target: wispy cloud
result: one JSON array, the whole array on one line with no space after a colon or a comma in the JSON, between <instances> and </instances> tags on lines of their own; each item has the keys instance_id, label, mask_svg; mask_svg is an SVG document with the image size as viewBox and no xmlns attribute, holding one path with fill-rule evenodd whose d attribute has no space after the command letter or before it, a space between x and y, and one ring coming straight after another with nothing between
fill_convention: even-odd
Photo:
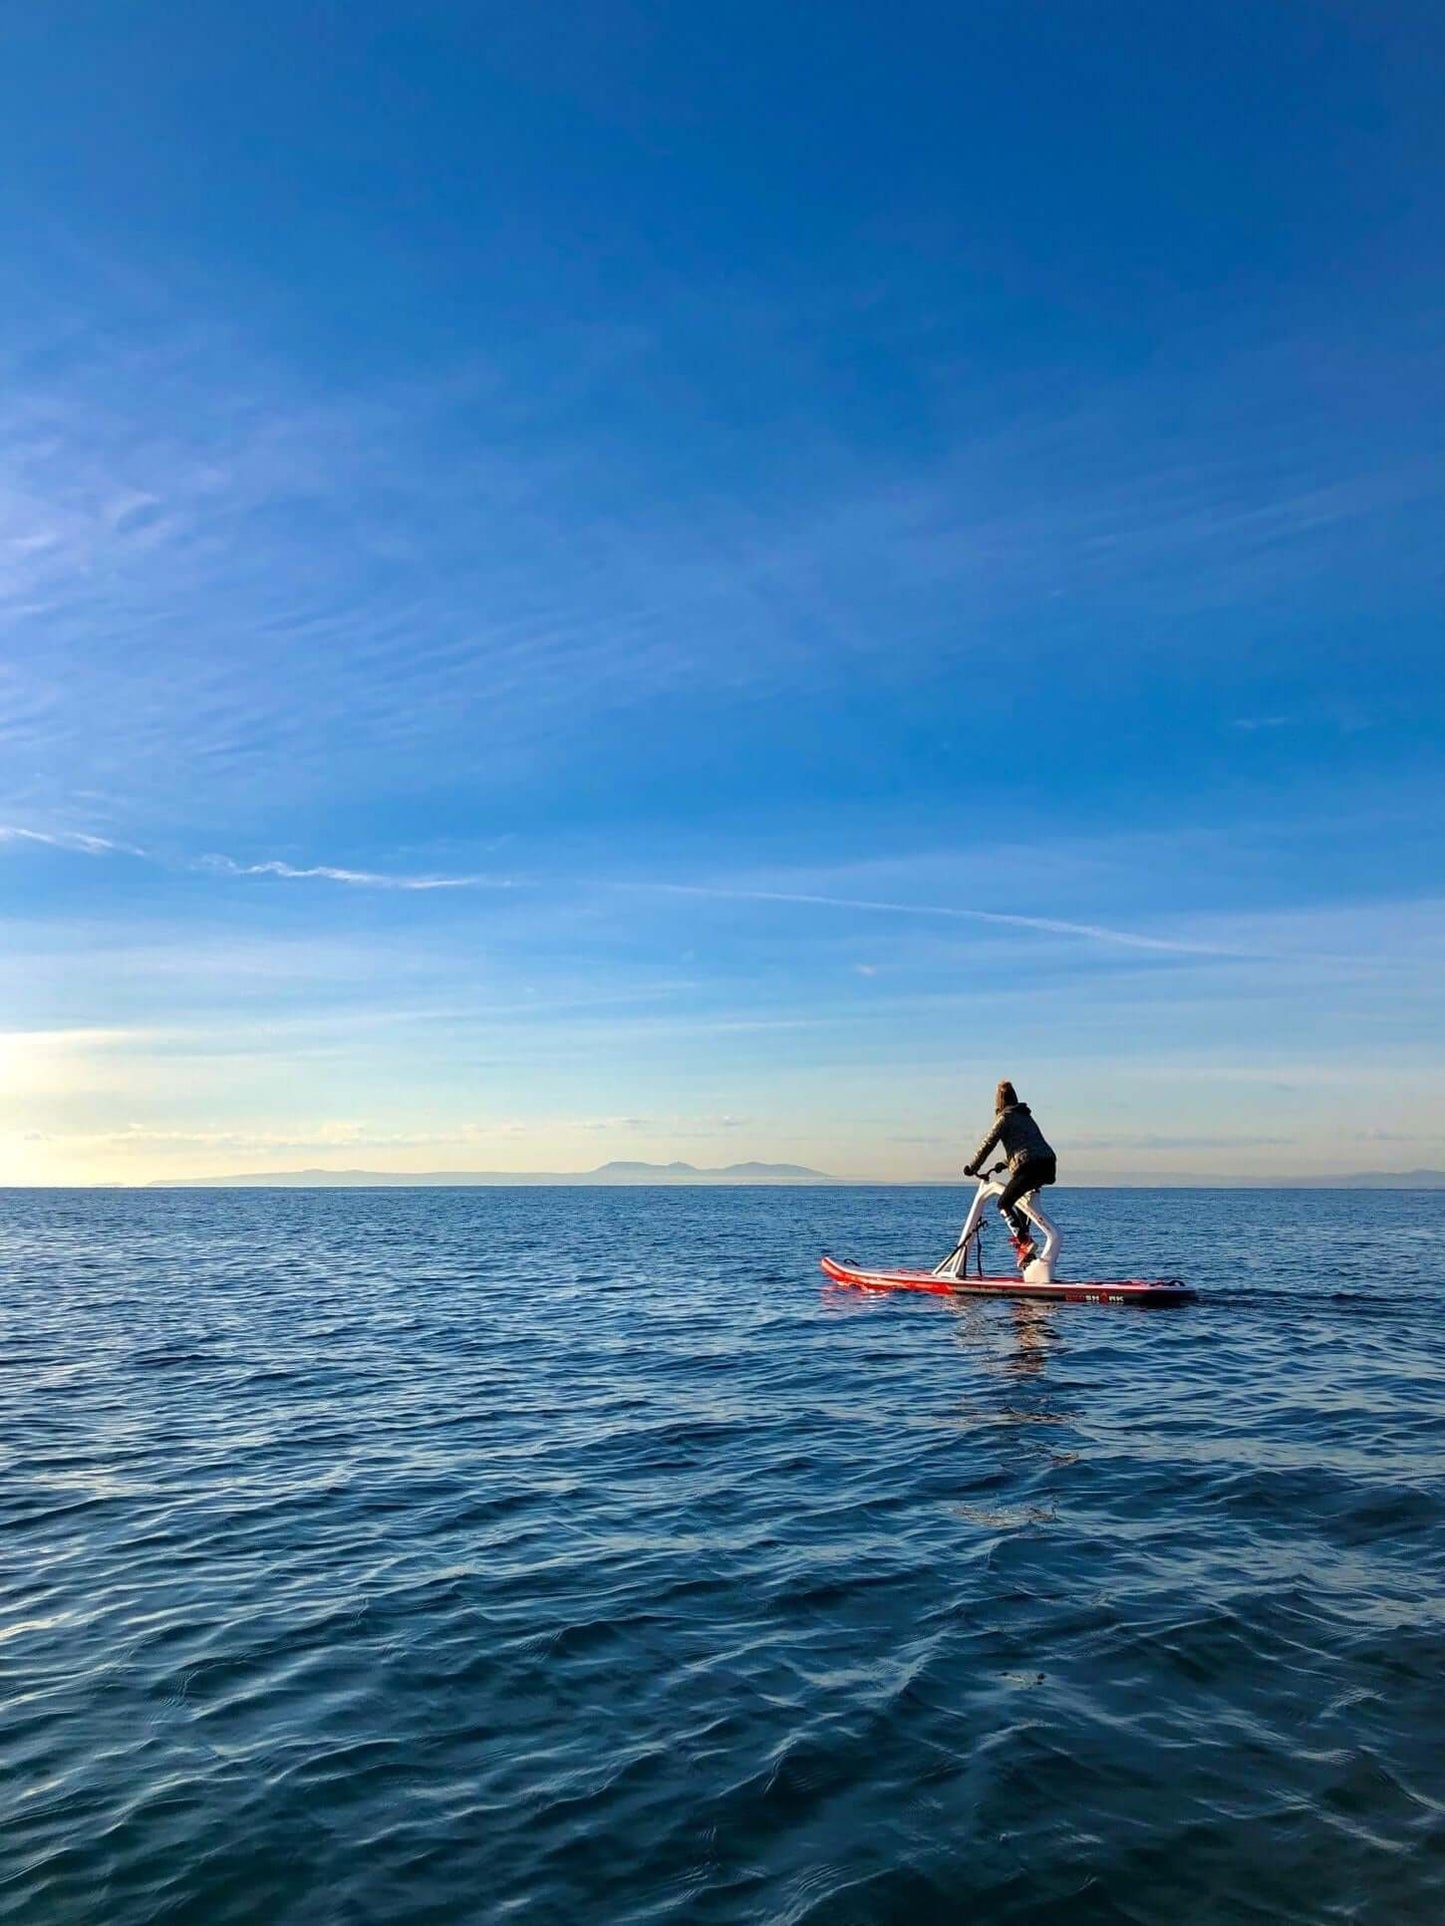
<instances>
[{"instance_id":1,"label":"wispy cloud","mask_svg":"<svg viewBox=\"0 0 1445 1926\"><path fill-rule=\"evenodd\" d=\"M1013 415L981 386L968 390L966 421L939 401L936 455L885 477L820 424L783 450L776 435L726 447L747 483L733 494L709 484L712 424L699 411L696 496L640 442L635 467L603 456L597 426L620 369L637 400L674 390L658 341L718 327L715 290L656 323L512 344L507 368L479 363L357 394L282 364L220 325L149 324L127 339L122 299L103 333L72 332L59 364L48 325L16 359L2 429L12 454L0 484L1 605L14 639L0 702L0 734L56 792L78 772L105 796L131 791L137 811L199 790L212 808L354 784L401 785L449 760L537 787L542 746L596 740L598 717L634 715L632 742L650 746L658 700L828 694L894 660L902 626L919 675L988 650L990 624L1035 616L1042 596L1132 616L1242 600L1284 585L1316 597L1355 560L1349 592L1376 605L1380 570L1357 565L1382 515L1433 513L1442 467L1412 420L1341 435L1295 338L1207 369L1161 365L1043 417ZM1393 578L1435 549L1422 539L1394 558ZM757 327L759 352L789 319L779 312ZM1422 394L1439 390L1439 360L1417 369ZM555 367L590 371L560 395ZM1344 366L1331 372L1330 396L1351 387Z\"/></svg>"},{"instance_id":2,"label":"wispy cloud","mask_svg":"<svg viewBox=\"0 0 1445 1926\"><path fill-rule=\"evenodd\" d=\"M1068 1151L1080 1151L1246 1149L1286 1147L1298 1143L1298 1137L1290 1135L1242 1135L1238 1134L1186 1135L1145 1133L1134 1135L1102 1136L1074 1134L1060 1137L1059 1141Z\"/></svg>"},{"instance_id":3,"label":"wispy cloud","mask_svg":"<svg viewBox=\"0 0 1445 1926\"><path fill-rule=\"evenodd\" d=\"M633 891L729 901L768 903L913 917L939 918L1021 929L1082 939L1149 952L1180 955L1249 958L1257 953L1211 944L1158 936L1096 924L955 905L923 904L803 892L661 882L627 882L615 887Z\"/></svg>"},{"instance_id":4,"label":"wispy cloud","mask_svg":"<svg viewBox=\"0 0 1445 1926\"><path fill-rule=\"evenodd\" d=\"M116 854L141 855L145 853L130 845L87 833L67 831L38 831L11 825L0 825L0 843L25 843L98 856Z\"/></svg>"},{"instance_id":5,"label":"wispy cloud","mask_svg":"<svg viewBox=\"0 0 1445 1926\"><path fill-rule=\"evenodd\" d=\"M290 881L316 881L368 889L418 892L477 889L507 890L516 886L513 879L478 873L448 874L424 873L414 874L365 870L327 864L299 865L275 858L246 863L220 853L173 860L139 847L87 833L64 831L40 831L0 824L0 843L35 845L93 856L127 855L164 868L206 872L235 877L272 877Z\"/></svg>"},{"instance_id":6,"label":"wispy cloud","mask_svg":"<svg viewBox=\"0 0 1445 1926\"><path fill-rule=\"evenodd\" d=\"M212 855L194 860L190 867L241 877L267 876L296 881L316 880L360 888L419 892L481 888L506 890L515 886L512 880L479 874L444 875L428 874L411 875L359 870L329 865L298 866L277 859L244 864L227 856Z\"/></svg>"}]
</instances>

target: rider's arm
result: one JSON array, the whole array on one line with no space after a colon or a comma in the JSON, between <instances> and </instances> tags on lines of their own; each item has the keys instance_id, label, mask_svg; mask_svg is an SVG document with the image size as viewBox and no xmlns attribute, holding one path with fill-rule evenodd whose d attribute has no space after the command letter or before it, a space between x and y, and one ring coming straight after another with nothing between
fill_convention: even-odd
<instances>
[{"instance_id":1,"label":"rider's arm","mask_svg":"<svg viewBox=\"0 0 1445 1926\"><path fill-rule=\"evenodd\" d=\"M998 1142L1002 1126L1001 1117L994 1124L970 1160L964 1167L964 1174L968 1176L977 1176L985 1160Z\"/></svg>"}]
</instances>

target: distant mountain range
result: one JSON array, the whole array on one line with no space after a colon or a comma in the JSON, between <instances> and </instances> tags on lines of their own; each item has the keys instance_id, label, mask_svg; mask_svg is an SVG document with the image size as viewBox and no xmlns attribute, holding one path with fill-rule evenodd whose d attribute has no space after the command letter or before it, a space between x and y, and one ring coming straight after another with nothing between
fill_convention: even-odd
<instances>
[{"instance_id":1,"label":"distant mountain range","mask_svg":"<svg viewBox=\"0 0 1445 1926\"><path fill-rule=\"evenodd\" d=\"M832 1183L840 1181L821 1172L799 1165L750 1161L717 1168L698 1168L682 1161L665 1164L615 1160L584 1173L453 1171L409 1173L361 1170L306 1169L297 1171L239 1174L202 1178L155 1180L151 1188L269 1187L449 1187L591 1185L748 1184Z\"/></svg>"}]
</instances>

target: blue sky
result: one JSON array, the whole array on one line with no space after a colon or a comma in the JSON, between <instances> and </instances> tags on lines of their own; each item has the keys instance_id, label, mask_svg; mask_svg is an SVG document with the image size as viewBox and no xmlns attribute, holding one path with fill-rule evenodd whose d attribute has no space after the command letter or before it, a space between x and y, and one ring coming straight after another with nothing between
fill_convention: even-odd
<instances>
[{"instance_id":1,"label":"blue sky","mask_svg":"<svg viewBox=\"0 0 1445 1926\"><path fill-rule=\"evenodd\" d=\"M288 1167L581 1169L610 1157L787 1158L850 1174L947 1175L982 1126L1000 1073L1031 1097L1076 1178L1445 1164L1442 827L1445 321L1445 29L1426 5L753 6L52 2L0 8L0 1062L0 1179L63 1182Z\"/></svg>"}]
</instances>

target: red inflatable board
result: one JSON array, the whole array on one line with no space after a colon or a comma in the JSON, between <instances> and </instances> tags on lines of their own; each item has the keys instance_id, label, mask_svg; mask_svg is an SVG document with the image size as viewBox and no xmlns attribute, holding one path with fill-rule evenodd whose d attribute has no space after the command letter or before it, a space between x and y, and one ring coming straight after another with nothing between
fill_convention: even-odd
<instances>
[{"instance_id":1,"label":"red inflatable board","mask_svg":"<svg viewBox=\"0 0 1445 1926\"><path fill-rule=\"evenodd\" d=\"M1061 1301L1160 1308L1192 1302L1197 1294L1179 1279L1137 1279L1098 1281L1055 1281L1033 1285L1018 1277L950 1277L913 1269L867 1270L844 1265L825 1255L820 1262L823 1272L836 1284L873 1291L914 1290L947 1297L975 1296L1054 1302Z\"/></svg>"}]
</instances>

